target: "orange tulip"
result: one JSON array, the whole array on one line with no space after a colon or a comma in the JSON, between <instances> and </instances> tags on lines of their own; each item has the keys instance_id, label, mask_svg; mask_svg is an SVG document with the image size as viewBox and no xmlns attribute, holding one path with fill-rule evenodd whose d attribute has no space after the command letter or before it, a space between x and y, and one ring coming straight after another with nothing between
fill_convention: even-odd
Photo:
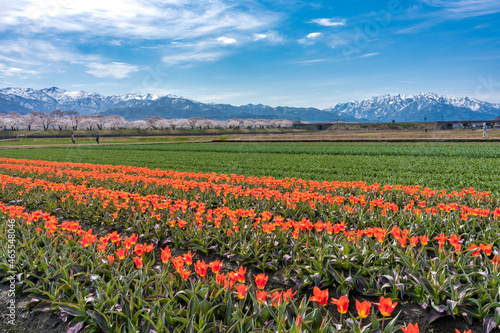
<instances>
[{"instance_id":1,"label":"orange tulip","mask_svg":"<svg viewBox=\"0 0 500 333\"><path fill-rule=\"evenodd\" d=\"M439 245L439 251L441 251L443 247L444 244L448 238L443 234L445 233L442 233L438 236L440 237L434 237L434 239L436 239L438 241Z\"/></svg>"},{"instance_id":2,"label":"orange tulip","mask_svg":"<svg viewBox=\"0 0 500 333\"><path fill-rule=\"evenodd\" d=\"M451 234L448 240L448 241L452 246L456 247L459 243L461 236L457 236L456 234Z\"/></svg>"},{"instance_id":3,"label":"orange tulip","mask_svg":"<svg viewBox=\"0 0 500 333\"><path fill-rule=\"evenodd\" d=\"M338 300L333 298L331 299L331 303L335 304L337 305L337 309L340 314L344 314L347 313L348 309L349 299L345 296L341 296Z\"/></svg>"},{"instance_id":4,"label":"orange tulip","mask_svg":"<svg viewBox=\"0 0 500 333\"><path fill-rule=\"evenodd\" d=\"M397 305L398 303L399 302L392 303L392 299L391 298L387 298L381 297L379 303L373 303L378 305L378 308L380 312L384 317L386 316L390 316L393 311Z\"/></svg>"},{"instance_id":5,"label":"orange tulip","mask_svg":"<svg viewBox=\"0 0 500 333\"><path fill-rule=\"evenodd\" d=\"M282 299L282 293L278 292L280 291L276 291L272 293L271 298L271 303L273 306L277 306L281 305Z\"/></svg>"},{"instance_id":6,"label":"orange tulip","mask_svg":"<svg viewBox=\"0 0 500 333\"><path fill-rule=\"evenodd\" d=\"M154 248L154 244L146 245L148 244L143 244L143 250L146 254L147 253L151 252Z\"/></svg>"},{"instance_id":7,"label":"orange tulip","mask_svg":"<svg viewBox=\"0 0 500 333\"><path fill-rule=\"evenodd\" d=\"M477 245L473 244L472 244L468 251L472 251L472 255L475 257L478 257L480 254L480 249Z\"/></svg>"},{"instance_id":8,"label":"orange tulip","mask_svg":"<svg viewBox=\"0 0 500 333\"><path fill-rule=\"evenodd\" d=\"M405 333L419 333L419 330L418 323L414 325L412 324L408 324L407 328L402 328L404 327L400 326L402 331Z\"/></svg>"},{"instance_id":9,"label":"orange tulip","mask_svg":"<svg viewBox=\"0 0 500 333\"><path fill-rule=\"evenodd\" d=\"M240 284L236 286L236 289L238 293L238 297L240 300L245 298L248 288L249 287L243 284Z\"/></svg>"},{"instance_id":10,"label":"orange tulip","mask_svg":"<svg viewBox=\"0 0 500 333\"><path fill-rule=\"evenodd\" d=\"M225 274L221 273L217 273L216 276L216 282L217 284L223 286L226 280L226 278L227 276Z\"/></svg>"},{"instance_id":11,"label":"orange tulip","mask_svg":"<svg viewBox=\"0 0 500 333\"><path fill-rule=\"evenodd\" d=\"M202 277L205 277L207 273L208 265L202 260L203 261L198 260L195 265L195 270L198 275Z\"/></svg>"},{"instance_id":12,"label":"orange tulip","mask_svg":"<svg viewBox=\"0 0 500 333\"><path fill-rule=\"evenodd\" d=\"M231 289L236 281L237 281L237 277L238 273L236 272L229 272L227 275L229 279L229 288Z\"/></svg>"},{"instance_id":13,"label":"orange tulip","mask_svg":"<svg viewBox=\"0 0 500 333\"><path fill-rule=\"evenodd\" d=\"M118 247L120 240L123 238L118 236L120 235L116 232L118 231L114 231L113 233L109 234L109 239L110 239L112 243L115 243Z\"/></svg>"},{"instance_id":14,"label":"orange tulip","mask_svg":"<svg viewBox=\"0 0 500 333\"><path fill-rule=\"evenodd\" d=\"M143 262L142 257L133 257L133 259L137 268L139 269L143 266Z\"/></svg>"},{"instance_id":15,"label":"orange tulip","mask_svg":"<svg viewBox=\"0 0 500 333\"><path fill-rule=\"evenodd\" d=\"M483 245L485 244L480 244L479 246L480 250L482 250L485 254L486 256L490 256L492 252L492 244L490 243L491 244Z\"/></svg>"},{"instance_id":16,"label":"orange tulip","mask_svg":"<svg viewBox=\"0 0 500 333\"><path fill-rule=\"evenodd\" d=\"M424 245L424 246L428 244L428 236L424 236L426 235L422 236L419 236L419 239L422 245Z\"/></svg>"},{"instance_id":17,"label":"orange tulip","mask_svg":"<svg viewBox=\"0 0 500 333\"><path fill-rule=\"evenodd\" d=\"M179 272L183 269L184 269L184 260L181 256L177 256L172 259L172 263L175 269Z\"/></svg>"},{"instance_id":18,"label":"orange tulip","mask_svg":"<svg viewBox=\"0 0 500 333\"><path fill-rule=\"evenodd\" d=\"M370 302L366 301L362 302L362 303L357 300L356 301L356 307L358 314L361 318L365 318L369 315L371 304Z\"/></svg>"},{"instance_id":19,"label":"orange tulip","mask_svg":"<svg viewBox=\"0 0 500 333\"><path fill-rule=\"evenodd\" d=\"M293 297L297 292L293 292L291 288L286 291L283 291L282 293L282 297L284 301L288 304L289 301L292 301Z\"/></svg>"},{"instance_id":20,"label":"orange tulip","mask_svg":"<svg viewBox=\"0 0 500 333\"><path fill-rule=\"evenodd\" d=\"M143 256L141 255L145 252L144 251L143 245L139 244L136 244L134 249L134 253L139 256Z\"/></svg>"},{"instance_id":21,"label":"orange tulip","mask_svg":"<svg viewBox=\"0 0 500 333\"><path fill-rule=\"evenodd\" d=\"M164 264L166 264L172 256L171 255L170 249L168 246L164 249L161 249L161 259Z\"/></svg>"},{"instance_id":22,"label":"orange tulip","mask_svg":"<svg viewBox=\"0 0 500 333\"><path fill-rule=\"evenodd\" d=\"M184 268L179 272L182 278L186 281L188 280L186 279L188 279L191 272L190 270L185 270Z\"/></svg>"},{"instance_id":23,"label":"orange tulip","mask_svg":"<svg viewBox=\"0 0 500 333\"><path fill-rule=\"evenodd\" d=\"M246 268L241 266L237 272L235 272L236 274L236 280L241 283L244 283L245 281L245 274L247 269Z\"/></svg>"},{"instance_id":24,"label":"orange tulip","mask_svg":"<svg viewBox=\"0 0 500 333\"><path fill-rule=\"evenodd\" d=\"M266 291L262 290L257 290L257 292L256 293L258 302L262 304L263 303L265 303L269 294Z\"/></svg>"},{"instance_id":25,"label":"orange tulip","mask_svg":"<svg viewBox=\"0 0 500 333\"><path fill-rule=\"evenodd\" d=\"M125 253L123 249L119 249L116 251L116 255L118 259L123 260L125 257Z\"/></svg>"},{"instance_id":26,"label":"orange tulip","mask_svg":"<svg viewBox=\"0 0 500 333\"><path fill-rule=\"evenodd\" d=\"M218 260L212 261L209 265L213 273L216 274L219 272L222 267L222 262Z\"/></svg>"},{"instance_id":27,"label":"orange tulip","mask_svg":"<svg viewBox=\"0 0 500 333\"><path fill-rule=\"evenodd\" d=\"M192 254L190 250L189 252L183 255L183 259L185 264L190 265L192 264L192 260L194 256L197 253Z\"/></svg>"},{"instance_id":28,"label":"orange tulip","mask_svg":"<svg viewBox=\"0 0 500 333\"><path fill-rule=\"evenodd\" d=\"M263 273L262 273L255 276L254 274L255 282L256 284L258 289L264 289L266 284L268 280L268 276Z\"/></svg>"},{"instance_id":29,"label":"orange tulip","mask_svg":"<svg viewBox=\"0 0 500 333\"><path fill-rule=\"evenodd\" d=\"M323 306L327 305L328 303L328 289L326 289L323 291L321 291L318 287L314 287L313 292L314 296L310 298L311 301L315 301L317 303Z\"/></svg>"}]
</instances>

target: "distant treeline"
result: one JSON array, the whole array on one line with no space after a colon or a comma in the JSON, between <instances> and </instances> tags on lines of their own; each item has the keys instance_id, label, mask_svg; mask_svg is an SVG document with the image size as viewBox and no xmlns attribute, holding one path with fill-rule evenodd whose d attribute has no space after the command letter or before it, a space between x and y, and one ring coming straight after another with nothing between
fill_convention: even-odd
<instances>
[{"instance_id":1,"label":"distant treeline","mask_svg":"<svg viewBox=\"0 0 500 333\"><path fill-rule=\"evenodd\" d=\"M21 130L35 131L54 130L89 130L146 129L222 129L265 128L287 128L292 127L293 122L289 120L276 119L272 120L266 119L241 119L237 118L224 121L214 120L203 117L199 117L174 119L166 119L159 117L149 117L144 120L126 121L123 117L115 115L110 115L106 116L98 114L92 115L81 115L76 111L68 111L56 110L48 113L33 111L25 115L14 112L0 114L0 129L16 131Z\"/></svg>"}]
</instances>

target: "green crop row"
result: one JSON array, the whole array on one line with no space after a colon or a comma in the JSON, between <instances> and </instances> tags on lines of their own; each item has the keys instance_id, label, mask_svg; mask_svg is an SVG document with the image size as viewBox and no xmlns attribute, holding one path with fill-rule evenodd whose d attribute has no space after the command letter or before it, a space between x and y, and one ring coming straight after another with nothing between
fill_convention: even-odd
<instances>
[{"instance_id":1,"label":"green crop row","mask_svg":"<svg viewBox=\"0 0 500 333\"><path fill-rule=\"evenodd\" d=\"M290 143L213 143L211 144L194 144L126 146L102 146L4 150L0 151L0 157L24 158L61 161L140 166L170 170L244 174L250 176L270 176L278 178L291 177L316 180L362 181L406 185L422 184L436 188L443 188L449 190L473 187L479 190L488 190L495 194L500 194L500 162L500 150L496 143L438 143L434 144L410 143Z\"/></svg>"}]
</instances>

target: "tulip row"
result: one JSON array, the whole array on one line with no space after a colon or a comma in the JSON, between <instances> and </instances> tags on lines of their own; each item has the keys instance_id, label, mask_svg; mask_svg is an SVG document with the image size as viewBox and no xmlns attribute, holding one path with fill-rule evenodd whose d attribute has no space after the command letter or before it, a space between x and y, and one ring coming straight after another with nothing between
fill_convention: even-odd
<instances>
[{"instance_id":1,"label":"tulip row","mask_svg":"<svg viewBox=\"0 0 500 333\"><path fill-rule=\"evenodd\" d=\"M387 234L392 234L401 247L405 248L409 240L412 247L416 247L419 240L423 245L427 245L428 237L424 235L419 237L415 236L409 237L409 232L406 228L403 232L398 226L394 226L391 232L382 228L355 229L346 231L346 226L344 222L333 225L331 222L324 223L320 220L313 224L310 220L304 218L300 221L286 220L280 216L273 216L271 212L264 211L256 219L254 210L239 210L235 211L228 208L211 210L206 211L205 205L201 202L182 200L178 200L170 204L168 200L150 196L133 195L128 192L108 190L104 191L100 188L88 187L84 185L75 186L71 184L63 184L40 180L31 181L31 179L13 177L2 175L0 179L4 192L8 185L14 184L21 187L12 191L20 194L32 192L38 188L44 192L70 192L64 196L60 196L60 200L67 203L71 199L76 199L76 203L83 209L94 203L97 208L100 201L104 201L102 209L107 209L109 202L113 201L115 207L128 209L130 207L132 211L125 215L131 215L142 212L150 214L160 221L162 210L167 210L171 217L179 210L188 215L176 220L168 220L169 228L183 229L187 223L185 219L192 219L193 212L187 212L189 208L194 210L196 228L200 229L213 227L220 228L222 219L226 216L233 223L226 228L224 233L230 235L233 231L238 232L240 227L238 217L254 220L253 226L267 234L274 233L277 226L284 232L286 238L287 230L294 228L291 234L295 240L299 237L299 233L314 230L320 233L324 230L330 235L344 231L347 240L358 243L363 236L374 237L382 244ZM461 246L459 237L452 233L450 242L454 247L456 252L460 253ZM491 255L492 244L484 245L471 244L470 250L487 246L490 251L485 251L486 257ZM434 238L439 242L439 251L441 251L444 243L448 238L443 233L438 237ZM138 207L129 206L130 201L138 202ZM212 212L217 216L213 220L214 225L206 225L212 221ZM124 199L125 203L116 202L116 197ZM115 212L111 214L115 219L119 213ZM474 256L479 255L479 251L474 251ZM273 219L274 223L264 223ZM496 256L492 262L499 261ZM152 210L148 209L151 202ZM185 229L190 229L190 225Z\"/></svg>"},{"instance_id":2,"label":"tulip row","mask_svg":"<svg viewBox=\"0 0 500 333\"><path fill-rule=\"evenodd\" d=\"M283 180L271 178L258 178L209 174L186 173L169 171L150 170L145 168L112 167L118 169L127 169L123 173L115 172L106 173L95 170L84 171L91 166L82 164L0 159L2 169L18 172L22 174L30 174L37 177L47 172L52 180L56 175L65 176L64 180L81 181L98 180L106 184L111 180L119 184L128 183L140 190L141 186L147 188L153 185L163 190L179 189L189 192L200 190L204 192L211 190L219 196L222 192L226 200L230 195L235 198L244 197L252 197L261 200L282 200L289 208L300 202L305 202L310 206L314 206L319 203L326 204L360 203L363 207L368 203L365 196L332 196L327 194L345 190L357 190L363 192L373 192L381 195L385 193L393 194L398 198L398 191L417 200L410 200L405 206L405 210L413 210L417 214L424 212L435 214L439 211L455 211L460 208L469 214L478 215L486 217L492 214L497 218L500 210L479 209L460 205L454 202L450 204L442 203L433 207L419 198L435 198L444 199L471 197L476 202L489 202L489 192L478 192L471 188L447 193L443 190L437 191L417 186L386 185L382 187L378 184L367 185L363 182L309 182L295 179ZM370 201L370 206L384 209L403 209L392 202L385 202L381 197ZM140 174L129 175L125 172L135 171ZM29 161L35 164L40 163L44 166L30 165Z\"/></svg>"}]
</instances>

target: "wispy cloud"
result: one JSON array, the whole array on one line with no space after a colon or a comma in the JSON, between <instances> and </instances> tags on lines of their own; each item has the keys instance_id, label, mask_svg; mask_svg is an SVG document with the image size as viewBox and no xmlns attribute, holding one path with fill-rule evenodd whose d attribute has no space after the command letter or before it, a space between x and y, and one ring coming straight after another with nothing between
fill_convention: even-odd
<instances>
[{"instance_id":1,"label":"wispy cloud","mask_svg":"<svg viewBox=\"0 0 500 333\"><path fill-rule=\"evenodd\" d=\"M308 60L295 61L292 63L297 64L308 65L317 63L321 63L330 60L328 59L312 59Z\"/></svg>"},{"instance_id":2,"label":"wispy cloud","mask_svg":"<svg viewBox=\"0 0 500 333\"><path fill-rule=\"evenodd\" d=\"M3 63L2 73L5 75L26 75L45 74L53 72L55 68L60 68L67 65L82 65L88 68L86 72L100 78L109 77L120 79L127 77L129 74L140 70L137 66L131 65L121 62L112 62L101 56L82 54L75 49L64 45L57 45L47 41L20 38L4 42L3 46L0 50L0 59Z\"/></svg>"},{"instance_id":3,"label":"wispy cloud","mask_svg":"<svg viewBox=\"0 0 500 333\"><path fill-rule=\"evenodd\" d=\"M102 36L126 38L161 39L196 38L226 31L248 31L270 26L276 20L276 16L267 11L259 11L257 6L244 8L225 1L196 0L168 1L154 2L146 0L89 0L85 1L69 0L62 0L49 2L20 0L16 5L11 4L5 9L0 22L0 29L11 29L21 32L27 28L41 33L48 32L85 32L86 36Z\"/></svg>"},{"instance_id":4,"label":"wispy cloud","mask_svg":"<svg viewBox=\"0 0 500 333\"><path fill-rule=\"evenodd\" d=\"M422 2L429 6L442 9L438 14L443 16L448 19L461 19L492 14L500 12L500 7L497 0L462 0L458 1L454 0L422 0Z\"/></svg>"},{"instance_id":5,"label":"wispy cloud","mask_svg":"<svg viewBox=\"0 0 500 333\"><path fill-rule=\"evenodd\" d=\"M400 29L397 33L418 33L448 21L456 21L474 17L500 13L500 7L497 0L421 0L421 5L415 5L408 8L402 17L402 19L414 21L419 21L415 24L406 28ZM480 25L481 28L487 25Z\"/></svg>"},{"instance_id":6,"label":"wispy cloud","mask_svg":"<svg viewBox=\"0 0 500 333\"><path fill-rule=\"evenodd\" d=\"M35 75L40 74L36 71L32 70L27 70L22 68L5 66L7 65L0 63L0 77L21 76L21 77Z\"/></svg>"},{"instance_id":7,"label":"wispy cloud","mask_svg":"<svg viewBox=\"0 0 500 333\"><path fill-rule=\"evenodd\" d=\"M252 95L256 95L258 93L252 92L230 92L226 93L217 94L205 95L201 95L195 96L196 100L198 100L204 102L208 102L219 101L223 100L226 101L232 99L248 96Z\"/></svg>"},{"instance_id":8,"label":"wispy cloud","mask_svg":"<svg viewBox=\"0 0 500 333\"><path fill-rule=\"evenodd\" d=\"M322 26L330 27L334 27L345 26L346 24L346 20L344 19L323 18L318 18L310 21L308 22L310 23L314 23L318 24Z\"/></svg>"},{"instance_id":9,"label":"wispy cloud","mask_svg":"<svg viewBox=\"0 0 500 333\"><path fill-rule=\"evenodd\" d=\"M368 58L376 56L380 54L381 53L374 52L376 53L369 53L361 55L360 58Z\"/></svg>"},{"instance_id":10,"label":"wispy cloud","mask_svg":"<svg viewBox=\"0 0 500 333\"><path fill-rule=\"evenodd\" d=\"M190 64L202 62L211 62L219 60L227 54L226 52L218 51L210 51L199 50L193 51L182 52L162 57L162 61L167 64L171 65L184 64Z\"/></svg>"},{"instance_id":11,"label":"wispy cloud","mask_svg":"<svg viewBox=\"0 0 500 333\"><path fill-rule=\"evenodd\" d=\"M267 31L269 32L261 33L254 33L253 36L253 40L256 41L265 41L271 44L279 44L285 42L285 37L279 33L275 31Z\"/></svg>"},{"instance_id":12,"label":"wispy cloud","mask_svg":"<svg viewBox=\"0 0 500 333\"><path fill-rule=\"evenodd\" d=\"M212 62L220 59L235 49L220 50L221 45L241 47L256 40L264 40L272 45L284 41L280 34L270 30L280 19L280 14L271 11L251 1L238 5L228 0L165 0L161 1L141 0L58 0L49 2L42 0L19 0L2 6L2 14L0 18L0 42L11 43L2 39L2 32L26 41L41 41L43 48L34 47L26 53L17 52L14 46L10 45L11 51L7 51L3 46L0 50L0 59L10 57L12 53L23 54L19 58L25 61L31 61L33 65L40 62L53 63L74 61L87 67L87 73L100 77L124 78L140 68L126 63L115 55L113 60L106 54L98 54L90 55L79 50L75 45L89 43L101 43L103 48L110 47L122 48L126 45L135 45L132 49L138 51L150 49L157 49L163 62L171 65L187 63ZM65 37L56 39L57 47L49 48L55 36L61 36ZM256 31L269 31L256 35ZM40 55L35 55L32 50L36 50Z\"/></svg>"},{"instance_id":13,"label":"wispy cloud","mask_svg":"<svg viewBox=\"0 0 500 333\"><path fill-rule=\"evenodd\" d=\"M124 63L119 62L103 63L92 62L84 65L89 68L86 72L100 78L111 77L118 79L122 79L128 77L130 73L136 72L139 70L137 66L135 66Z\"/></svg>"}]
</instances>

